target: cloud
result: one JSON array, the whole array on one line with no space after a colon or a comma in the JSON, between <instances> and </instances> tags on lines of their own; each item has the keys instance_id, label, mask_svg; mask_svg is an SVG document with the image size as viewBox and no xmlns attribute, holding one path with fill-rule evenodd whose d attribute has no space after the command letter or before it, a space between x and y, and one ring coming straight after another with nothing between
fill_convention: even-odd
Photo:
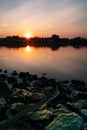
<instances>
[{"instance_id":1,"label":"cloud","mask_svg":"<svg viewBox=\"0 0 87 130\"><path fill-rule=\"evenodd\" d=\"M6 27L16 25L14 24L7 23L5 24L1 24L0 27Z\"/></svg>"}]
</instances>

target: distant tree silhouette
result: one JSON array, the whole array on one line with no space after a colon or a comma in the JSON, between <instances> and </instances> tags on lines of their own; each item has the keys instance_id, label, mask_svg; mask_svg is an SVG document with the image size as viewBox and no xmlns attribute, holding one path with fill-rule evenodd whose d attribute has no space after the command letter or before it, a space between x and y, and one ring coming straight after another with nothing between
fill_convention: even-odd
<instances>
[{"instance_id":1,"label":"distant tree silhouette","mask_svg":"<svg viewBox=\"0 0 87 130\"><path fill-rule=\"evenodd\" d=\"M18 47L27 46L29 44L30 46L39 47L49 47L53 50L57 50L60 46L66 47L64 46L72 46L76 48L82 47L83 46L87 46L87 39L80 37L76 37L71 39L65 38L60 38L60 36L55 34L54 34L50 37L36 37L30 38L28 41L27 39L22 37L21 39L19 36L8 36L5 38L0 38L0 46L14 47Z\"/></svg>"},{"instance_id":2,"label":"distant tree silhouette","mask_svg":"<svg viewBox=\"0 0 87 130\"><path fill-rule=\"evenodd\" d=\"M52 35L52 39L56 40L54 39L59 39L61 37L59 35L54 34Z\"/></svg>"}]
</instances>

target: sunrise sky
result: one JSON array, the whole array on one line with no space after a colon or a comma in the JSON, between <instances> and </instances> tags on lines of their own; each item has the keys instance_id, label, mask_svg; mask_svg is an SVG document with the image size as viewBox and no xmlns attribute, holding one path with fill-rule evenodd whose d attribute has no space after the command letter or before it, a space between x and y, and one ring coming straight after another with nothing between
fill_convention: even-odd
<instances>
[{"instance_id":1,"label":"sunrise sky","mask_svg":"<svg viewBox=\"0 0 87 130\"><path fill-rule=\"evenodd\" d=\"M33 35L31 36L41 36L39 37L46 36L50 36L53 34L57 34L61 36L62 37L74 37L79 36L86 37L87 39L87 0L0 0L0 37L4 37L10 35L15 35L24 36L25 33L29 33Z\"/></svg>"}]
</instances>

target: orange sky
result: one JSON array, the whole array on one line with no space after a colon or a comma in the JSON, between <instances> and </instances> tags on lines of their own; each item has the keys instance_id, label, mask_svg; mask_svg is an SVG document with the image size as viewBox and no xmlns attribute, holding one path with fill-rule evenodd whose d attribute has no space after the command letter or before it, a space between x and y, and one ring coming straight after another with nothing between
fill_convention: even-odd
<instances>
[{"instance_id":1,"label":"orange sky","mask_svg":"<svg viewBox=\"0 0 87 130\"><path fill-rule=\"evenodd\" d=\"M60 35L62 37L73 37L78 36L87 37L87 13L85 13L87 10L87 1L85 0L25 0L14 0L16 1L8 0L4 0L0 1L0 37L4 37L10 35L15 35L24 36L25 33L31 33L33 37L34 36L50 36L55 33L56 34Z\"/></svg>"}]
</instances>

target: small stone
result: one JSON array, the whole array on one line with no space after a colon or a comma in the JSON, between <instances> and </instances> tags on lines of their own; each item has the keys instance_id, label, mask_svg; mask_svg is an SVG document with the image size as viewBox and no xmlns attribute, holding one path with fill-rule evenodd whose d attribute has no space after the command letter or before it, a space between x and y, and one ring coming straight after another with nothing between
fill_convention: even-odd
<instances>
[{"instance_id":1,"label":"small stone","mask_svg":"<svg viewBox=\"0 0 87 130\"><path fill-rule=\"evenodd\" d=\"M4 73L7 73L7 70L4 70Z\"/></svg>"},{"instance_id":2,"label":"small stone","mask_svg":"<svg viewBox=\"0 0 87 130\"><path fill-rule=\"evenodd\" d=\"M17 76L19 74L15 71L13 71L12 74L12 76Z\"/></svg>"}]
</instances>

